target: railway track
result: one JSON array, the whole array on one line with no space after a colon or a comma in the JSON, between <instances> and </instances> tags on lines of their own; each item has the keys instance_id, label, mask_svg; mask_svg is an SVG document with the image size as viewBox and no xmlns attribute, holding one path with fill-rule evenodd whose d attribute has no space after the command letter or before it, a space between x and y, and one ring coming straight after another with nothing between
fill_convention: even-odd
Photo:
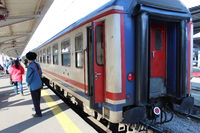
<instances>
[{"instance_id":1,"label":"railway track","mask_svg":"<svg viewBox=\"0 0 200 133\"><path fill-rule=\"evenodd\" d=\"M146 132L151 133L151 132L160 133L194 133L199 133L200 131L200 106L194 106L190 114L186 113L180 113L175 112L173 120L169 122L162 124L154 124L157 122L153 121L155 122L150 121L146 122L141 122L141 124L145 126L147 130L146 131ZM169 114L167 114L168 116L169 118ZM158 118L159 120L159 117Z\"/></svg>"},{"instance_id":2,"label":"railway track","mask_svg":"<svg viewBox=\"0 0 200 133\"><path fill-rule=\"evenodd\" d=\"M52 86L48 85L47 87L51 89L62 101L80 116L89 124L96 130L99 132L104 133L113 133L110 130L106 129L106 128L103 124L99 123L89 116L83 111L80 110L84 110L81 107L73 104L70 99L66 98L62 93L55 90L55 88L54 90Z\"/></svg>"},{"instance_id":3,"label":"railway track","mask_svg":"<svg viewBox=\"0 0 200 133\"><path fill-rule=\"evenodd\" d=\"M158 125L160 124L154 124L153 122L149 122L143 121L137 124L131 125L123 125L120 130L117 128L120 128L120 126L116 124L111 124L107 121L103 119L100 119L92 117L85 113L81 107L76 105L72 103L70 99L65 97L63 93L63 92L56 91L54 88L49 85L48 88L49 88L61 99L82 118L89 124L98 132L103 133L148 133L183 133L181 132L187 133L191 133L191 132L195 133L199 133L200 131L199 123L200 121L200 107L198 106L194 106L193 111L192 109L191 114L183 114L182 112L182 117L178 116L180 115L175 115L175 118L170 122L164 124ZM183 130L179 130L182 128L182 124L183 125L188 125L188 129L187 126L183 127L186 128L183 132ZM193 125L196 127L192 128L191 129L191 125ZM124 130L122 129L126 129L126 132Z\"/></svg>"},{"instance_id":4,"label":"railway track","mask_svg":"<svg viewBox=\"0 0 200 133\"><path fill-rule=\"evenodd\" d=\"M67 99L62 93L57 91L52 87L48 85L48 89L49 87L59 98L63 100L63 102L69 106L72 109L80 116L98 132L101 133L164 133L162 132L170 133L164 129L160 128L162 127L158 127L147 122L141 121L140 123L131 125L124 125L120 127L118 124L110 124L104 119L99 120L86 114L81 107L73 104L70 100L71 99ZM123 128L124 128L129 131L123 131ZM122 128L122 129L118 129L118 128ZM119 131L120 130L122 131Z\"/></svg>"},{"instance_id":5,"label":"railway track","mask_svg":"<svg viewBox=\"0 0 200 133\"><path fill-rule=\"evenodd\" d=\"M200 122L200 106L194 105L194 106L190 112L189 114L185 113L182 115L186 115L184 116L188 117L192 119Z\"/></svg>"},{"instance_id":6,"label":"railway track","mask_svg":"<svg viewBox=\"0 0 200 133\"><path fill-rule=\"evenodd\" d=\"M171 122L165 123L161 125L158 126L162 128L167 132L165 133L184 133L182 132L187 133L199 133L200 131L200 108L199 106L195 106L191 109L190 113L181 112L175 111L174 114L175 114L173 120Z\"/></svg>"}]
</instances>

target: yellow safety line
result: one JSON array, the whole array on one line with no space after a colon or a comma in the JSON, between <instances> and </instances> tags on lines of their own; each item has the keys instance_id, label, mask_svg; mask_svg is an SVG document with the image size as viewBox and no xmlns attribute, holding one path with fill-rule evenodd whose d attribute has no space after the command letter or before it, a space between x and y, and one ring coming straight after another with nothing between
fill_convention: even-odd
<instances>
[{"instance_id":1,"label":"yellow safety line","mask_svg":"<svg viewBox=\"0 0 200 133\"><path fill-rule=\"evenodd\" d=\"M70 133L81 133L80 129L73 123L70 119L57 104L48 94L47 91L43 90L41 92L42 97L45 101L49 108L51 108L51 110L56 117L57 119L60 123L65 131L65 132Z\"/></svg>"}]
</instances>

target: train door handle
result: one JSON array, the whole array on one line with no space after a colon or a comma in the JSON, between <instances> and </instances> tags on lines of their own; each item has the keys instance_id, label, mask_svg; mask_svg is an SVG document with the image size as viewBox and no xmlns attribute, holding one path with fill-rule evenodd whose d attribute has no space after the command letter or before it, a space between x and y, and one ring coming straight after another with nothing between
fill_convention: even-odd
<instances>
[{"instance_id":1,"label":"train door handle","mask_svg":"<svg viewBox=\"0 0 200 133\"><path fill-rule=\"evenodd\" d=\"M155 52L157 51L152 51L152 53L153 59L155 56Z\"/></svg>"},{"instance_id":2,"label":"train door handle","mask_svg":"<svg viewBox=\"0 0 200 133\"><path fill-rule=\"evenodd\" d=\"M95 80L98 80L98 76L102 75L100 74L102 73L95 72Z\"/></svg>"}]
</instances>

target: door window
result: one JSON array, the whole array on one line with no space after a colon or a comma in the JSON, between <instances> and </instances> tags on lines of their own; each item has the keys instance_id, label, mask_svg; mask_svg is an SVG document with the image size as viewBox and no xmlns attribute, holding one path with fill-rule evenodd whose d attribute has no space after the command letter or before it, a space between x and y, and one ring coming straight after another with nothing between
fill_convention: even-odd
<instances>
[{"instance_id":1,"label":"door window","mask_svg":"<svg viewBox=\"0 0 200 133\"><path fill-rule=\"evenodd\" d=\"M162 31L159 29L158 28L155 32L155 42L156 40L155 46L156 50L161 50L162 48Z\"/></svg>"},{"instance_id":2,"label":"door window","mask_svg":"<svg viewBox=\"0 0 200 133\"><path fill-rule=\"evenodd\" d=\"M97 27L96 25L96 61L98 65L104 65L104 50L103 45L104 47L103 42L104 44L103 39L103 26L102 25L98 25Z\"/></svg>"}]
</instances>

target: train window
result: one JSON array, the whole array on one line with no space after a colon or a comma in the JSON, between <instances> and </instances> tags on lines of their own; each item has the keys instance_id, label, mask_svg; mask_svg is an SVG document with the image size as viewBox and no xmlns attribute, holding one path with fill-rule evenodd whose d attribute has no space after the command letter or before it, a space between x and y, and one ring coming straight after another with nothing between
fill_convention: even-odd
<instances>
[{"instance_id":1,"label":"train window","mask_svg":"<svg viewBox=\"0 0 200 133\"><path fill-rule=\"evenodd\" d=\"M43 63L46 63L46 49L43 49Z\"/></svg>"},{"instance_id":2,"label":"train window","mask_svg":"<svg viewBox=\"0 0 200 133\"><path fill-rule=\"evenodd\" d=\"M83 66L83 53L84 55L83 50L83 38L82 34L80 35L75 37L75 55L76 67L78 68L82 68Z\"/></svg>"},{"instance_id":3,"label":"train window","mask_svg":"<svg viewBox=\"0 0 200 133\"><path fill-rule=\"evenodd\" d=\"M39 50L37 57L38 55L38 62L40 62L40 52Z\"/></svg>"},{"instance_id":4,"label":"train window","mask_svg":"<svg viewBox=\"0 0 200 133\"><path fill-rule=\"evenodd\" d=\"M70 40L66 40L62 42L61 43L61 51L62 65L65 66L70 66L71 64L71 53Z\"/></svg>"},{"instance_id":5,"label":"train window","mask_svg":"<svg viewBox=\"0 0 200 133\"><path fill-rule=\"evenodd\" d=\"M36 58L36 62L38 62L38 55L39 57L38 52L36 52L37 56Z\"/></svg>"},{"instance_id":6,"label":"train window","mask_svg":"<svg viewBox=\"0 0 200 133\"><path fill-rule=\"evenodd\" d=\"M58 44L55 44L53 47L53 64L59 65L58 64Z\"/></svg>"},{"instance_id":7,"label":"train window","mask_svg":"<svg viewBox=\"0 0 200 133\"><path fill-rule=\"evenodd\" d=\"M40 60L39 58L41 64L42 62L42 52L41 50L39 54Z\"/></svg>"},{"instance_id":8,"label":"train window","mask_svg":"<svg viewBox=\"0 0 200 133\"><path fill-rule=\"evenodd\" d=\"M39 52L37 52L37 62L39 62Z\"/></svg>"},{"instance_id":9,"label":"train window","mask_svg":"<svg viewBox=\"0 0 200 133\"><path fill-rule=\"evenodd\" d=\"M156 50L161 50L162 48L162 31L159 29L158 28L155 32L155 38L156 36L155 40L156 38L156 45L155 43L156 47L155 45Z\"/></svg>"},{"instance_id":10,"label":"train window","mask_svg":"<svg viewBox=\"0 0 200 133\"><path fill-rule=\"evenodd\" d=\"M104 65L104 54L103 41L104 37L103 39L103 26L102 25L98 25L96 28L96 61L98 65Z\"/></svg>"},{"instance_id":11,"label":"train window","mask_svg":"<svg viewBox=\"0 0 200 133\"><path fill-rule=\"evenodd\" d=\"M51 47L48 47L47 50L47 63L50 64L51 62Z\"/></svg>"}]
</instances>

